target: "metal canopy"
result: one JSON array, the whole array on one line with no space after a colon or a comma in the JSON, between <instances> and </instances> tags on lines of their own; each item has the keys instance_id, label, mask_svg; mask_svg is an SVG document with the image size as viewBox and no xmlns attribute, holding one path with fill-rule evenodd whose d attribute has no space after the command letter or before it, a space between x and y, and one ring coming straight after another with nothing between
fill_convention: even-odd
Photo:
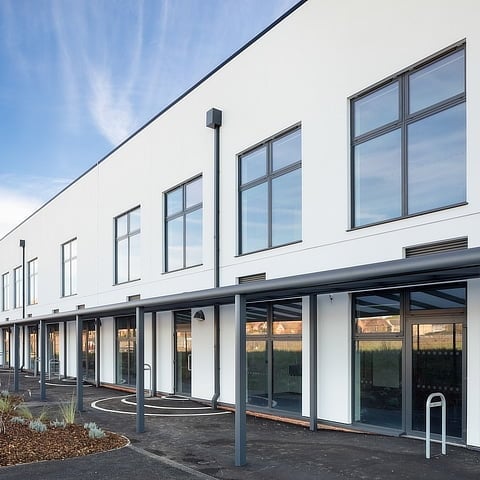
<instances>
[{"instance_id":1,"label":"metal canopy","mask_svg":"<svg viewBox=\"0 0 480 480\"><path fill-rule=\"evenodd\" d=\"M455 251L343 268L228 286L180 293L66 312L62 312L25 319L16 320L15 323L30 323L40 321L75 320L77 315L87 318L94 318L103 316L134 315L137 307L144 307L145 312L164 311L169 310L234 303L236 295L244 295L247 301L254 301L313 294L325 294L398 287L422 284L457 281L480 277L480 247Z\"/></svg>"}]
</instances>

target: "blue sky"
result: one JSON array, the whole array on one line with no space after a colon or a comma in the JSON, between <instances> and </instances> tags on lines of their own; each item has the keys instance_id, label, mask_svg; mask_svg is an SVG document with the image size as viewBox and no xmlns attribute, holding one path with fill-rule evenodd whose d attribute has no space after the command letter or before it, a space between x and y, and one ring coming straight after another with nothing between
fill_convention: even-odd
<instances>
[{"instance_id":1,"label":"blue sky","mask_svg":"<svg viewBox=\"0 0 480 480\"><path fill-rule=\"evenodd\" d=\"M0 143L0 238L45 202L95 163L167 105L297 2L296 0L1 0L0 5L0 110L1 114Z\"/></svg>"}]
</instances>

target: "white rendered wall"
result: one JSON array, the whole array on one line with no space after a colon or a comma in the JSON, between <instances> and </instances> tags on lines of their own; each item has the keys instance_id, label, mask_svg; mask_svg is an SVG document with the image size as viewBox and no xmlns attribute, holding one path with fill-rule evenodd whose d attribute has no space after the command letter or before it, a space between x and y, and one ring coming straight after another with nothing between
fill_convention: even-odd
<instances>
[{"instance_id":1,"label":"white rendered wall","mask_svg":"<svg viewBox=\"0 0 480 480\"><path fill-rule=\"evenodd\" d=\"M235 404L235 328L234 305L226 305L220 307L220 394L219 401L228 404Z\"/></svg>"},{"instance_id":2,"label":"white rendered wall","mask_svg":"<svg viewBox=\"0 0 480 480\"><path fill-rule=\"evenodd\" d=\"M207 400L211 400L214 394L214 332L213 307L205 308L201 307L206 317L204 321L199 321L193 317L197 309L192 309L192 397Z\"/></svg>"},{"instance_id":3,"label":"white rendered wall","mask_svg":"<svg viewBox=\"0 0 480 480\"><path fill-rule=\"evenodd\" d=\"M115 323L114 318L110 317L105 318L101 318L101 331L100 342L101 358L100 381L107 383L114 384L116 380L115 368L116 356L116 352Z\"/></svg>"},{"instance_id":4,"label":"white rendered wall","mask_svg":"<svg viewBox=\"0 0 480 480\"><path fill-rule=\"evenodd\" d=\"M318 298L318 315L319 319L318 330L318 417L325 420L343 423L351 423L351 351L352 347L350 301L348 294L335 294L331 296L322 294Z\"/></svg>"},{"instance_id":5,"label":"white rendered wall","mask_svg":"<svg viewBox=\"0 0 480 480\"><path fill-rule=\"evenodd\" d=\"M173 312L157 312L157 391L164 393L173 393L174 389L174 380L173 351L174 342L173 319Z\"/></svg>"}]
</instances>

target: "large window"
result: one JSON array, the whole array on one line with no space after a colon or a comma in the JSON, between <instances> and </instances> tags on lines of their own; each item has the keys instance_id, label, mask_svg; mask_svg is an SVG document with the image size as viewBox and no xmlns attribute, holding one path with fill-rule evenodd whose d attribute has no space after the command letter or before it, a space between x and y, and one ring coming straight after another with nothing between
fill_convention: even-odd
<instances>
[{"instance_id":1,"label":"large window","mask_svg":"<svg viewBox=\"0 0 480 480\"><path fill-rule=\"evenodd\" d=\"M14 269L14 308L19 308L23 306L23 269L21 266Z\"/></svg>"},{"instance_id":2,"label":"large window","mask_svg":"<svg viewBox=\"0 0 480 480\"><path fill-rule=\"evenodd\" d=\"M115 219L116 255L115 282L116 284L140 279L140 208L136 208L120 216Z\"/></svg>"},{"instance_id":3,"label":"large window","mask_svg":"<svg viewBox=\"0 0 480 480\"><path fill-rule=\"evenodd\" d=\"M465 95L465 53L462 47L442 57L396 77L389 82L352 100L352 170L353 174L352 217L353 228L461 204L466 201L466 132Z\"/></svg>"},{"instance_id":4,"label":"large window","mask_svg":"<svg viewBox=\"0 0 480 480\"><path fill-rule=\"evenodd\" d=\"M246 346L247 354L247 381L248 403L253 406L288 411L301 414L302 402L302 304L301 299L264 303L256 303L247 305L246 332L247 338Z\"/></svg>"},{"instance_id":5,"label":"large window","mask_svg":"<svg viewBox=\"0 0 480 480\"><path fill-rule=\"evenodd\" d=\"M173 271L202 264L202 178L198 177L173 189L165 194L165 223L166 245L165 261L166 271Z\"/></svg>"},{"instance_id":6,"label":"large window","mask_svg":"<svg viewBox=\"0 0 480 480\"><path fill-rule=\"evenodd\" d=\"M62 245L62 296L69 296L77 293L77 240L74 239Z\"/></svg>"},{"instance_id":7,"label":"large window","mask_svg":"<svg viewBox=\"0 0 480 480\"><path fill-rule=\"evenodd\" d=\"M2 310L4 311L9 310L10 306L10 276L9 272L2 274Z\"/></svg>"},{"instance_id":8,"label":"large window","mask_svg":"<svg viewBox=\"0 0 480 480\"><path fill-rule=\"evenodd\" d=\"M28 305L38 304L38 259L34 259L28 262Z\"/></svg>"},{"instance_id":9,"label":"large window","mask_svg":"<svg viewBox=\"0 0 480 480\"><path fill-rule=\"evenodd\" d=\"M301 219L302 211L301 146L301 130L298 128L288 133L265 142L261 145L243 154L239 158L240 251L241 254L248 253L300 241L302 233L302 224Z\"/></svg>"}]
</instances>

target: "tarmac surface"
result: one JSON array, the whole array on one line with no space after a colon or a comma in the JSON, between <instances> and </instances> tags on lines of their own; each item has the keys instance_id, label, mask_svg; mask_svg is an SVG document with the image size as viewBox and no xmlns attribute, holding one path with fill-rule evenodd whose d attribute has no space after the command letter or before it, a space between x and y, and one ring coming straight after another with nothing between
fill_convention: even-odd
<instances>
[{"instance_id":1,"label":"tarmac surface","mask_svg":"<svg viewBox=\"0 0 480 480\"><path fill-rule=\"evenodd\" d=\"M0 468L1 480L26 479L32 480L57 479L129 479L135 478L176 480L207 479L239 480L244 479L298 480L309 479L395 479L476 480L480 478L480 452L462 447L447 445L447 456L440 455L440 444L432 443L432 459L425 459L425 442L409 438L322 429L314 433L304 427L253 417L247 417L247 466L234 467L234 414L218 411L180 397L146 399L145 433L136 433L135 396L102 387L84 386L84 411L78 415L78 423L94 421L101 427L127 436L132 444L124 449L61 461L50 461ZM58 380L47 383L47 402L40 401L38 379L21 374L20 389L32 411L39 409L55 410L60 402L67 401L75 391L73 382ZM13 383L13 373L0 369L1 391Z\"/></svg>"}]
</instances>

